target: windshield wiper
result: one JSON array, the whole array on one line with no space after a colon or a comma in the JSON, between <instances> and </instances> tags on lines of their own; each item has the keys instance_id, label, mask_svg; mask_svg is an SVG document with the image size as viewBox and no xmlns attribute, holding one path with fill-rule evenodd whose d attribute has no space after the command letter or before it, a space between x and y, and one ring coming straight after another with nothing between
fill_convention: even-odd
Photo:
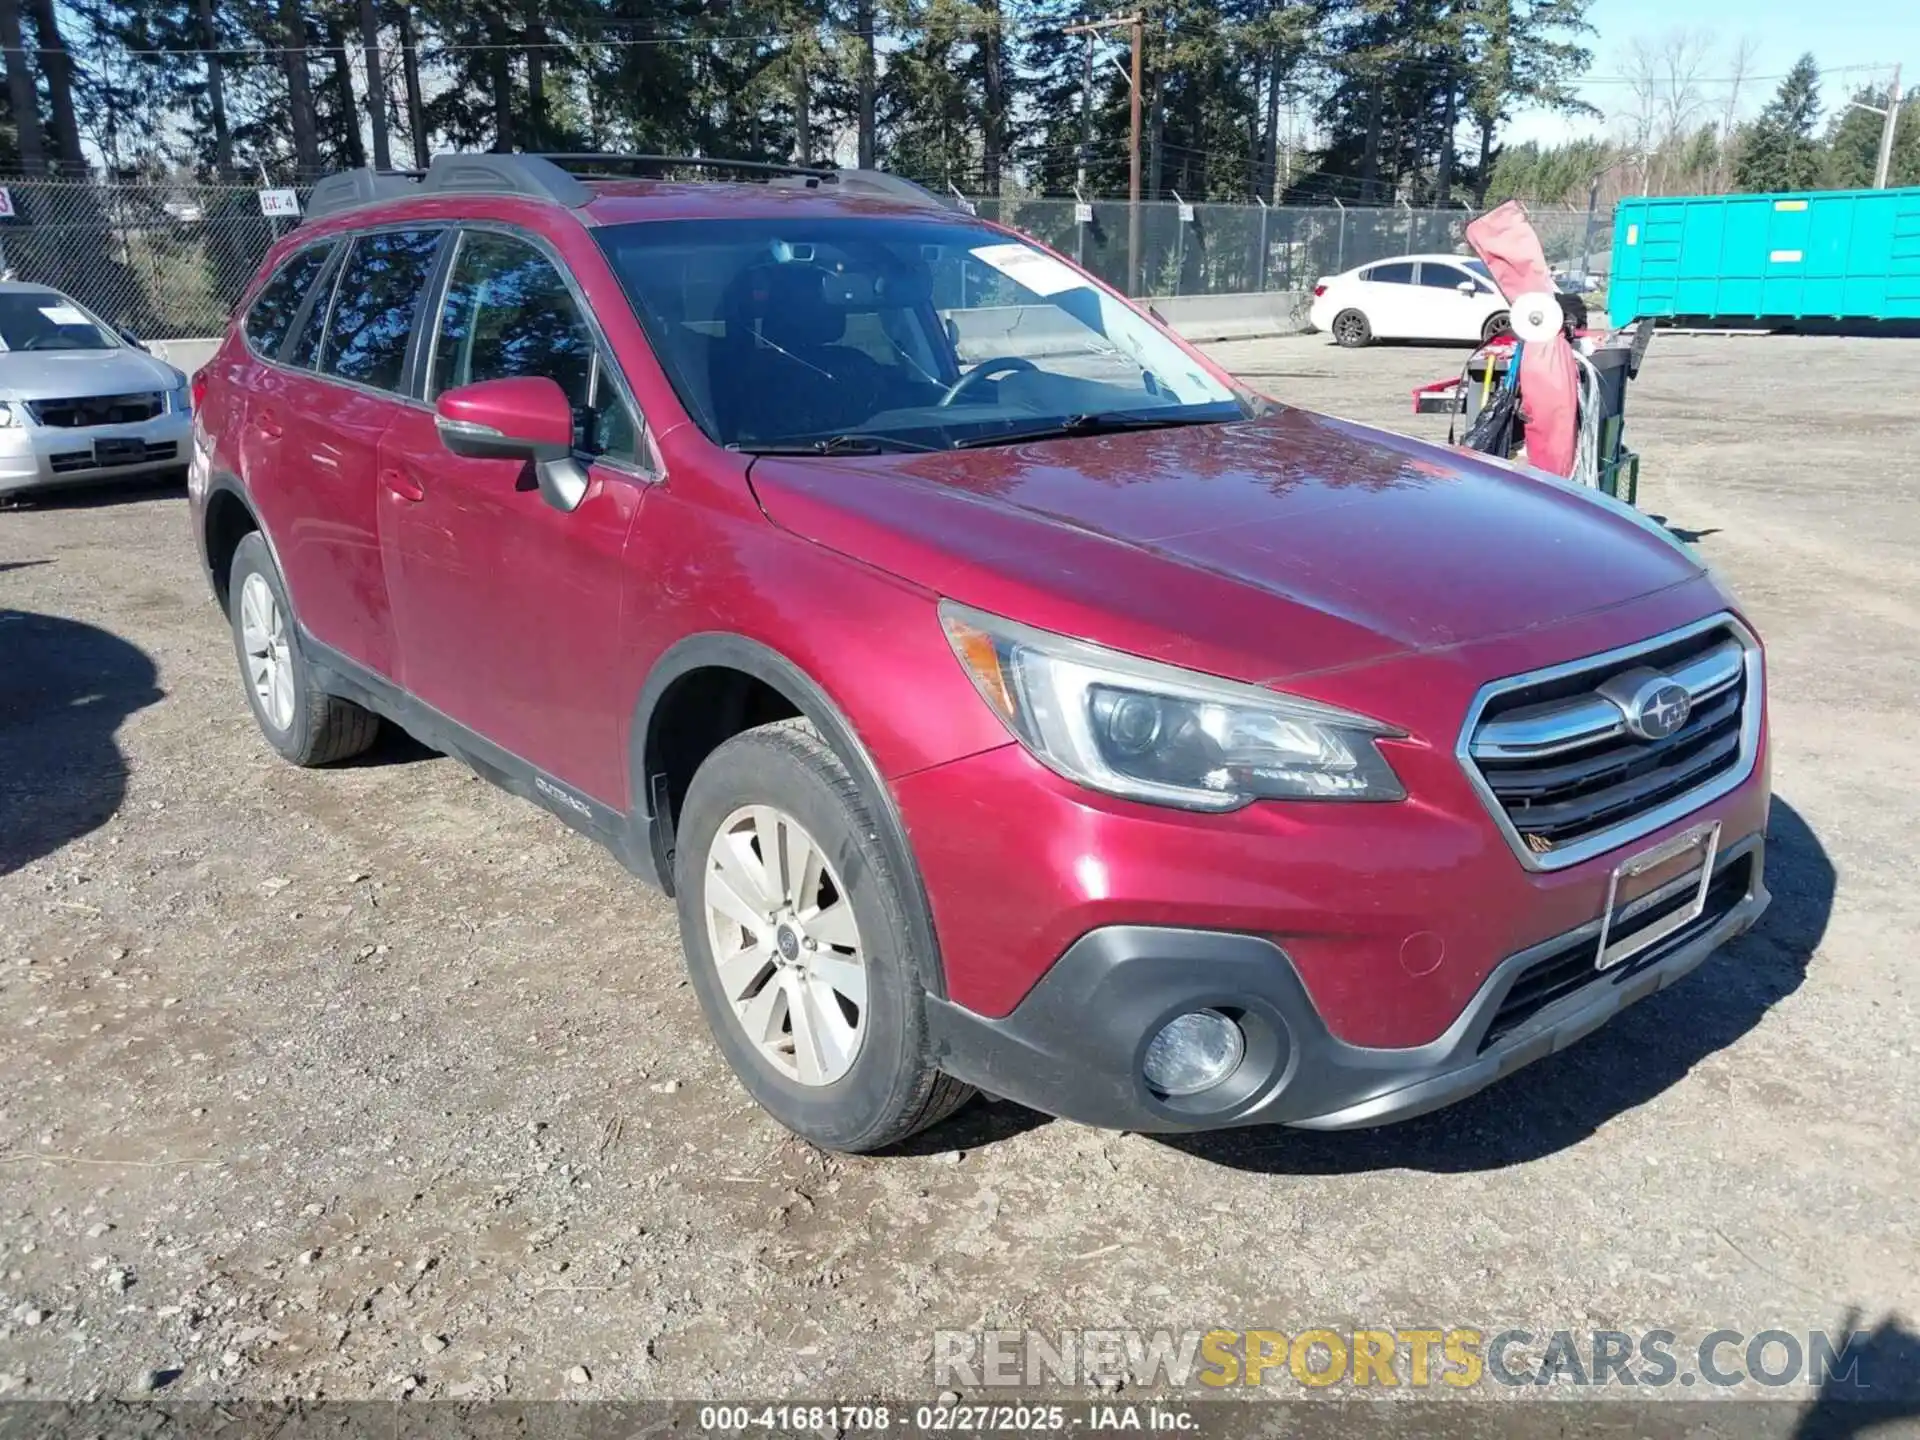
<instances>
[{"instance_id":1,"label":"windshield wiper","mask_svg":"<svg viewBox=\"0 0 1920 1440\"><path fill-rule=\"evenodd\" d=\"M1239 416L1201 415L1154 415L1123 413L1085 413L1070 415L1061 421L1033 428L980 435L956 441L953 448L981 448L1036 440L1206 424L1228 423Z\"/></svg>"},{"instance_id":2,"label":"windshield wiper","mask_svg":"<svg viewBox=\"0 0 1920 1440\"><path fill-rule=\"evenodd\" d=\"M890 452L931 452L937 447L886 436L839 434L814 441L785 443L734 442L729 448L757 455L857 455Z\"/></svg>"}]
</instances>

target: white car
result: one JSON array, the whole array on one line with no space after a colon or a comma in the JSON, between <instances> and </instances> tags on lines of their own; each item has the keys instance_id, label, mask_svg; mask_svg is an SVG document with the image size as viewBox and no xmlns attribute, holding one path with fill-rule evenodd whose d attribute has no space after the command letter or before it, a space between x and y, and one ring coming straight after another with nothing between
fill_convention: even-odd
<instances>
[{"instance_id":1,"label":"white car","mask_svg":"<svg viewBox=\"0 0 1920 1440\"><path fill-rule=\"evenodd\" d=\"M1310 316L1311 328L1330 334L1342 347L1358 348L1378 339L1486 342L1508 329L1508 305L1482 261L1473 257L1434 254L1405 256L1376 262L1316 281Z\"/></svg>"},{"instance_id":2,"label":"white car","mask_svg":"<svg viewBox=\"0 0 1920 1440\"><path fill-rule=\"evenodd\" d=\"M191 408L188 378L176 368L152 356L68 296L39 284L0 283L0 497L78 483L153 480L185 475L190 456Z\"/></svg>"}]
</instances>

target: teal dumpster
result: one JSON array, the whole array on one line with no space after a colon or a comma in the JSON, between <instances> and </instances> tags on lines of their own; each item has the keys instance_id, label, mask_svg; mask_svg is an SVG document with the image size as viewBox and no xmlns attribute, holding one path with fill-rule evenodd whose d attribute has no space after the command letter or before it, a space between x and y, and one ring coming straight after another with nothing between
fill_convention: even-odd
<instances>
[{"instance_id":1,"label":"teal dumpster","mask_svg":"<svg viewBox=\"0 0 1920 1440\"><path fill-rule=\"evenodd\" d=\"M1698 197L1626 198L1618 204L1606 309L1615 326L1644 317L1683 317L1718 322L1774 322L1807 319L1871 322L1920 320L1920 187L1903 189Z\"/></svg>"}]
</instances>

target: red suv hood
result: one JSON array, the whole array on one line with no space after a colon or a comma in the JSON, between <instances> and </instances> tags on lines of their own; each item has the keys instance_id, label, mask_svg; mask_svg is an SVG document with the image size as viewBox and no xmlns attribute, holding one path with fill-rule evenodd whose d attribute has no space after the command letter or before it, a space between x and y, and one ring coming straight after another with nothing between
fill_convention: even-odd
<instances>
[{"instance_id":1,"label":"red suv hood","mask_svg":"<svg viewBox=\"0 0 1920 1440\"><path fill-rule=\"evenodd\" d=\"M1145 431L940 454L844 459L757 459L749 474L759 500L775 523L940 594L1039 626L1242 679L1269 680L1546 627L1699 578L1702 567L1645 521L1477 457L1296 409L1252 423Z\"/></svg>"}]
</instances>

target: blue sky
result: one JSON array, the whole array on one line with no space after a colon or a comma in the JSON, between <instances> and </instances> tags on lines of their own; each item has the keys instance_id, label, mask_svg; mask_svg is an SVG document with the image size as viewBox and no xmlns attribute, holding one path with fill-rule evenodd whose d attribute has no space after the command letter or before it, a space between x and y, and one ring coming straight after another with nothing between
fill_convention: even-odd
<instances>
[{"instance_id":1,"label":"blue sky","mask_svg":"<svg viewBox=\"0 0 1920 1440\"><path fill-rule=\"evenodd\" d=\"M1778 77L1804 52L1812 51L1824 72L1821 100L1831 111L1860 83L1886 83L1893 61L1903 61L1903 90L1920 90L1920 0L1593 0L1587 15L1597 32L1588 42L1594 53L1591 81L1581 90L1585 99L1609 114L1604 122L1536 114L1516 116L1507 138L1548 142L1614 128L1613 114L1630 106L1631 89L1613 80L1625 71L1624 50L1636 37L1655 42L1679 28L1708 38L1710 60L1701 73L1718 82L1729 74L1732 53L1743 36L1754 42L1752 71L1759 77ZM1778 86L1778 78L1751 80L1740 92L1740 111L1750 116ZM1716 119L1728 89L1723 82L1702 86ZM1877 67L1853 72L1855 66Z\"/></svg>"}]
</instances>

